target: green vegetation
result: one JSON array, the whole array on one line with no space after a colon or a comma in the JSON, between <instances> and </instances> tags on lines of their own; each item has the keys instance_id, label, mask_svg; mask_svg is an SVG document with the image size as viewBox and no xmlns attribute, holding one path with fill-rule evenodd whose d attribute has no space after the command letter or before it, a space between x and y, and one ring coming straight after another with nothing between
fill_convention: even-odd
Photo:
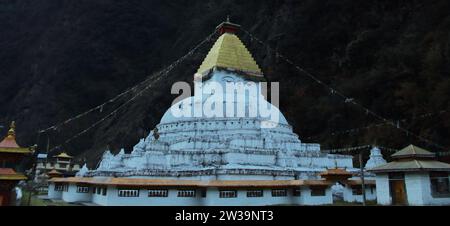
<instances>
[{"instance_id":1,"label":"green vegetation","mask_svg":"<svg viewBox=\"0 0 450 226\"><path fill-rule=\"evenodd\" d=\"M76 204L72 204L57 200L40 199L37 194L33 194L30 201L30 206L76 206ZM29 191L23 191L23 196L21 202L21 206L28 206Z\"/></svg>"}]
</instances>

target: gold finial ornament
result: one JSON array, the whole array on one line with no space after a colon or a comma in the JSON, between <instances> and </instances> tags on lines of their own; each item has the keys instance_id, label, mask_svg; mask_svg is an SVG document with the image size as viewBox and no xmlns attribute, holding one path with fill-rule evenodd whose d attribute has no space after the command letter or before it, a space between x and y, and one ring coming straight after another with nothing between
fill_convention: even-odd
<instances>
[{"instance_id":1,"label":"gold finial ornament","mask_svg":"<svg viewBox=\"0 0 450 226\"><path fill-rule=\"evenodd\" d=\"M3 140L0 140L0 153L5 153L24 154L28 154L32 152L30 147L25 148L18 145L16 141L16 125L14 120L10 125L7 135Z\"/></svg>"},{"instance_id":2,"label":"gold finial ornament","mask_svg":"<svg viewBox=\"0 0 450 226\"><path fill-rule=\"evenodd\" d=\"M10 125L10 128L8 132L8 136L15 136L15 127L16 129L15 121L12 121Z\"/></svg>"}]
</instances>

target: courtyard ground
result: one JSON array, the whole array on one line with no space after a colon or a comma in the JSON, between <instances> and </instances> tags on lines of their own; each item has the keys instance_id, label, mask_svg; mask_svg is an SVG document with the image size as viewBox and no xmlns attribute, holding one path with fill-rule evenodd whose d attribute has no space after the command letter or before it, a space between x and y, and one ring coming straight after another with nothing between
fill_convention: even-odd
<instances>
[{"instance_id":1,"label":"courtyard ground","mask_svg":"<svg viewBox=\"0 0 450 226\"><path fill-rule=\"evenodd\" d=\"M34 193L31 197L30 202L30 206L80 206L81 204L72 203L68 203L58 200L52 200L48 199L46 195ZM28 206L29 191L23 191L23 194L21 202L21 206Z\"/></svg>"}]
</instances>

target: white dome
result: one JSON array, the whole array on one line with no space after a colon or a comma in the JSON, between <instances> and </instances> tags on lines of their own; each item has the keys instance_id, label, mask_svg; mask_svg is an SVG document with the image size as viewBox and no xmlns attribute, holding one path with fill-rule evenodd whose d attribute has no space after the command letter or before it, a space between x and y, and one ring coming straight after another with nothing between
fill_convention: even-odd
<instances>
[{"instance_id":1,"label":"white dome","mask_svg":"<svg viewBox=\"0 0 450 226\"><path fill-rule=\"evenodd\" d=\"M270 117L251 116L249 112L254 111L258 112L254 105L250 105L247 103L245 103L245 117L227 117L226 112L228 102L225 100L222 107L223 111L223 117L209 116L202 114L198 117L194 115L194 112L202 112L202 105L200 101L196 101L194 96L186 98L179 102L175 104L168 109L161 119L160 124L166 124L179 122L194 121L204 121L220 119L242 118L245 119L253 119L261 121L269 121L276 122L276 120L271 120ZM261 99L261 103L271 107L267 108L271 110L273 114L278 116L278 123L284 125L289 125L286 119L277 107L273 105L265 100ZM178 110L185 110L194 105L194 107L186 111L190 112L189 116L175 116L174 112ZM236 112L236 109L238 104L235 101L234 108Z\"/></svg>"}]
</instances>

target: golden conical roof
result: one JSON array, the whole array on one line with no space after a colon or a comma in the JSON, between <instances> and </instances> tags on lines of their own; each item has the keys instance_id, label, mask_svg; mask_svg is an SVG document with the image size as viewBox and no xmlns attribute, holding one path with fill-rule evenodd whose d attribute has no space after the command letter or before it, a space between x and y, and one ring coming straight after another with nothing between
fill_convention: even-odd
<instances>
[{"instance_id":1,"label":"golden conical roof","mask_svg":"<svg viewBox=\"0 0 450 226\"><path fill-rule=\"evenodd\" d=\"M15 122L13 121L10 126L10 129L8 130L8 134L0 143L0 152L9 153L18 153L27 154L32 152L28 149L30 148L24 148L19 146L16 141L15 131L16 125L15 127Z\"/></svg>"},{"instance_id":2,"label":"golden conical roof","mask_svg":"<svg viewBox=\"0 0 450 226\"><path fill-rule=\"evenodd\" d=\"M61 153L53 157L62 158L73 158L73 157L64 152Z\"/></svg>"},{"instance_id":3,"label":"golden conical roof","mask_svg":"<svg viewBox=\"0 0 450 226\"><path fill-rule=\"evenodd\" d=\"M211 49L204 60L197 72L197 74L204 75L208 73L211 70L216 68L230 70L240 72L249 75L262 78L263 75L261 70L250 53L242 42L235 34L229 33L225 33L220 36Z\"/></svg>"}]
</instances>

